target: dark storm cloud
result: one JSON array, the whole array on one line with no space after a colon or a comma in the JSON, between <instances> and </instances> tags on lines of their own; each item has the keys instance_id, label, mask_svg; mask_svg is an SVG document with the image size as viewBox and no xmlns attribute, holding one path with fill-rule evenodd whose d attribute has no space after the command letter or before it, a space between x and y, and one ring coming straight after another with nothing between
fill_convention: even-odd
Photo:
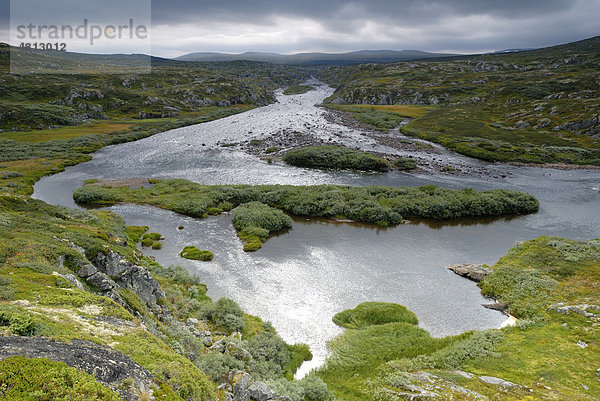
<instances>
[{"instance_id":1,"label":"dark storm cloud","mask_svg":"<svg viewBox=\"0 0 600 401\"><path fill-rule=\"evenodd\" d=\"M193 51L223 51L227 52L268 51L287 53L303 51L345 51L363 49L418 49L432 51L478 52L508 48L539 47L581 39L599 34L597 18L600 13L600 0L391 0L352 1L330 0L277 1L271 0L246 1L240 0L226 1L152 0L153 52L158 55L174 56ZM85 8L87 14L105 14L110 11L102 1L54 0L51 4L57 19L61 18L64 10L78 5ZM8 0L0 0L0 15L6 16Z\"/></svg>"}]
</instances>

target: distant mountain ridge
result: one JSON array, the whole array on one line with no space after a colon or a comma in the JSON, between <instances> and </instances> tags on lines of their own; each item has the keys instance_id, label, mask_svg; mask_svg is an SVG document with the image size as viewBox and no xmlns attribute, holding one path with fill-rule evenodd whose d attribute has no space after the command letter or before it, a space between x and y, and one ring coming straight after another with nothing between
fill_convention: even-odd
<instances>
[{"instance_id":1,"label":"distant mountain ridge","mask_svg":"<svg viewBox=\"0 0 600 401\"><path fill-rule=\"evenodd\" d=\"M457 56L460 54L440 53L433 53L416 50L403 50L399 51L391 50L363 50L344 53L322 53L318 52L302 53L287 55L275 53L253 52L248 52L237 54L209 52L199 52L191 53L175 58L175 60L184 61L208 62L217 61L241 61L239 60L266 62L280 64L351 64L393 62L427 59Z\"/></svg>"}]
</instances>

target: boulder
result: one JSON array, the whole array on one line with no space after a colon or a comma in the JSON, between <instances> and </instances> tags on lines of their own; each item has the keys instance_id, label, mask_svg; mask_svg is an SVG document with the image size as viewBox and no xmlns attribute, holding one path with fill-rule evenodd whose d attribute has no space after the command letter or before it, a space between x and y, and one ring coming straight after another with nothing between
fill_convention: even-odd
<instances>
[{"instance_id":1,"label":"boulder","mask_svg":"<svg viewBox=\"0 0 600 401\"><path fill-rule=\"evenodd\" d=\"M245 372L240 372L234 379L235 383L233 387L233 401L250 401L249 387L251 386L253 379L249 374Z\"/></svg>"},{"instance_id":2,"label":"boulder","mask_svg":"<svg viewBox=\"0 0 600 401\"><path fill-rule=\"evenodd\" d=\"M266 383L260 382L256 382L251 385L248 389L249 397L250 395L250 400L259 401L266 401L270 400L275 397L274 391L269 388Z\"/></svg>"},{"instance_id":3,"label":"boulder","mask_svg":"<svg viewBox=\"0 0 600 401\"><path fill-rule=\"evenodd\" d=\"M42 337L30 337L9 336L0 338L0 359L18 355L30 358L45 358L65 364L95 376L96 380L117 392L127 401L137 401L142 393L151 394L155 384L151 373L136 363L129 357L111 348L101 346L87 341L73 340L69 343L49 339ZM132 381L131 386L123 386L122 384L125 380ZM152 396L148 399L154 400Z\"/></svg>"},{"instance_id":4,"label":"boulder","mask_svg":"<svg viewBox=\"0 0 600 401\"><path fill-rule=\"evenodd\" d=\"M492 273L492 269L481 264L454 264L447 267L447 269L461 276L469 279L476 282L479 282Z\"/></svg>"},{"instance_id":5,"label":"boulder","mask_svg":"<svg viewBox=\"0 0 600 401\"><path fill-rule=\"evenodd\" d=\"M520 387L519 385L503 379L497 377L487 376L479 376L479 379L489 384L498 385L507 388L511 388Z\"/></svg>"}]
</instances>

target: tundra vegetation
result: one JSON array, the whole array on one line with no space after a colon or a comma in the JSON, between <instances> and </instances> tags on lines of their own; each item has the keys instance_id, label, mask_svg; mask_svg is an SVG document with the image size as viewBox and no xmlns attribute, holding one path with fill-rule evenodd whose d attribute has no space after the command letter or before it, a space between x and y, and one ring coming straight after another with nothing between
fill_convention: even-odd
<instances>
[{"instance_id":1,"label":"tundra vegetation","mask_svg":"<svg viewBox=\"0 0 600 401\"><path fill-rule=\"evenodd\" d=\"M180 253L181 257L192 260L207 261L211 261L213 258L213 253L207 250L201 250L194 246L186 246Z\"/></svg>"},{"instance_id":2,"label":"tundra vegetation","mask_svg":"<svg viewBox=\"0 0 600 401\"><path fill-rule=\"evenodd\" d=\"M291 85L283 91L283 95L288 95L303 94L311 91L315 89L313 86L307 85Z\"/></svg>"},{"instance_id":3,"label":"tundra vegetation","mask_svg":"<svg viewBox=\"0 0 600 401\"><path fill-rule=\"evenodd\" d=\"M1 194L0 199L0 331L3 336L44 337L66 342L76 339L111 347L126 355L151 373L156 399L195 400L215 399L220 392L215 386L219 383L233 383L232 371L243 370L250 373L256 380L272 381L283 386L303 361L312 357L306 346L285 344L270 325L257 317L245 314L233 300L223 299L213 302L206 294L206 286L195 276L178 266L164 267L142 255L135 247L148 227L125 226L119 216L107 211L90 212L57 207L21 195ZM93 377L59 363L44 359L11 358L1 362L0 377L0 394L9 400L58 399L76 394L93 399L120 399L119 386L108 388ZM116 292L106 291L81 276L81 266L100 265L98 261L112 252L123 256L123 263L134 263L149 271L163 293L154 303L143 300L136 286L119 285ZM313 388L309 379L305 382L289 382L294 389ZM220 341L228 346L227 350L210 346ZM33 374L30 380L19 381L19 377L28 372ZM199 333L212 332L209 342Z\"/></svg>"},{"instance_id":4,"label":"tundra vegetation","mask_svg":"<svg viewBox=\"0 0 600 401\"><path fill-rule=\"evenodd\" d=\"M388 162L384 159L375 155L365 152L358 151L343 147L326 145L295 149L288 151L283 158L283 161L291 165L302 167L329 168L334 169L346 169L368 171L386 171L390 168Z\"/></svg>"},{"instance_id":5,"label":"tundra vegetation","mask_svg":"<svg viewBox=\"0 0 600 401\"><path fill-rule=\"evenodd\" d=\"M579 165L600 165L600 107L597 100L600 96L598 63L600 59L600 36L581 41L537 50L516 53L458 57L443 60L360 65L351 67L330 67L320 72L320 78L338 88L325 102L327 107L348 112L358 120L384 130L398 127L407 117L413 120L399 128L402 133L435 142L465 155L491 161L534 163L561 163Z\"/></svg>"},{"instance_id":6,"label":"tundra vegetation","mask_svg":"<svg viewBox=\"0 0 600 401\"><path fill-rule=\"evenodd\" d=\"M469 189L453 190L433 186L413 187L357 187L330 185L302 186L268 185L250 186L246 185L208 186L187 181L174 180L152 180L153 188L136 188L103 186L93 182L74 191L73 198L76 202L83 204L109 205L122 202L152 205L194 217L203 218L234 208L233 223L245 243L246 250L257 250L268 236L280 230L291 227L291 219L282 212L297 216L349 219L359 222L384 226L401 223L404 218L423 218L443 220L462 217L515 215L536 213L540 205L536 198L526 193L504 190L477 191Z\"/></svg>"},{"instance_id":7,"label":"tundra vegetation","mask_svg":"<svg viewBox=\"0 0 600 401\"><path fill-rule=\"evenodd\" d=\"M324 367L301 381L292 380L295 370L312 355L305 344L285 345L270 324L246 313L231 299L211 300L202 281L179 266L162 266L139 252L136 245L145 239L160 244L145 227L126 227L120 217L107 211L84 211L52 206L29 197L37 179L90 159L90 154L104 146L140 139L165 130L228 116L272 101L274 88L297 84L314 72L339 87L327 106L351 113L360 121L385 130L399 126L404 133L430 140L462 153L487 160L538 163L598 164L598 81L599 37L567 45L516 54L473 56L440 61L326 68L316 71L259 63L183 63L154 59L152 73L137 70L137 59L102 57L87 61L69 53L43 56L27 50L17 55L31 65L31 73L13 75L0 71L0 294L0 335L4 338L49 338L66 344L79 339L118 351L149 372L156 399L181 400L225 399L224 391L237 383L241 369L293 401L346 400L395 400L419 397L421 389L436 391L448 399L474 398L474 392L495 400L596 399L600 391L598 376L600 241L581 242L546 236L517 245L493 266L493 273L480 283L482 293L508 305L508 311L519 320L516 326L436 339L417 326L417 316L398 304L364 303L333 318L346 332L331 342L332 354ZM258 247L270 235L288 226L288 215L350 219L384 226L414 217L445 219L467 216L495 216L537 212L539 202L530 195L508 191L449 190L430 186L415 188L320 186L204 186L180 180L162 180L148 188L104 187L91 182L73 194L77 202L107 204L122 202L146 203L200 218L235 209L240 221L239 238ZM134 380L108 384L58 361L17 356L0 360L0 398L11 400L67 399L119 399ZM86 272L97 270L111 254L124 266L136 266L149 275L145 284L159 283L157 299L147 299L141 288L126 284L117 274L94 282ZM56 74L42 69L50 57L53 64L78 74ZM7 47L0 44L0 63L8 62ZM488 376L499 377L510 382L493 382Z\"/></svg>"},{"instance_id":8,"label":"tundra vegetation","mask_svg":"<svg viewBox=\"0 0 600 401\"><path fill-rule=\"evenodd\" d=\"M279 87L298 84L310 76L308 72L294 67L250 62L214 63L192 63L171 61L162 59L151 59L152 67L150 72L138 69L137 65L144 61L132 56L91 56L82 58L70 53L41 54L31 50L13 49L10 57L16 57L21 65L30 65L32 74L8 74L9 54L8 45L0 44L0 151L0 189L5 192L31 194L31 187L40 177L62 171L65 167L90 160L90 154L104 146L137 140L167 130L229 116L274 101L273 91ZM59 74L51 70L45 71L48 67L71 73Z\"/></svg>"},{"instance_id":9,"label":"tundra vegetation","mask_svg":"<svg viewBox=\"0 0 600 401\"><path fill-rule=\"evenodd\" d=\"M599 335L600 305L597 288L600 278L600 239L582 242L553 237L541 237L515 246L492 267L493 272L480 283L482 293L508 304L508 312L518 319L516 326L496 330L474 331L455 336L436 338L417 326L416 316L401 305L369 302L335 315L334 322L346 328L345 332L330 342L332 354L318 374L340 400L386 400L417 399L427 391L433 392L441 399L475 399L477 394L493 399L512 400L530 399L535 400L560 399L594 400L600 392L597 364L600 359ZM493 382L487 377L500 378L505 382Z\"/></svg>"}]
</instances>

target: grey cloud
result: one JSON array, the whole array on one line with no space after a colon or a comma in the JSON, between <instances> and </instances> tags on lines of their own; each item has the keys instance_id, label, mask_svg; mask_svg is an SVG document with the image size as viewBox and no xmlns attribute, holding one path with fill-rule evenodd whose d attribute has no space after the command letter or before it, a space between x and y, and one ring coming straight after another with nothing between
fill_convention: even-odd
<instances>
[{"instance_id":1,"label":"grey cloud","mask_svg":"<svg viewBox=\"0 0 600 401\"><path fill-rule=\"evenodd\" d=\"M194 51L224 51L228 52L271 51L286 53L301 51L344 51L364 49L418 49L430 51L448 50L470 52L517 47L540 47L599 35L597 17L600 13L600 0L372 0L368 1L326 0L265 0L249 1L237 0L229 1L153 0L152 5L152 22L156 29L152 32L161 35L167 30L175 31L185 25L186 29L177 31L178 35L168 42L157 40L153 52L158 55L173 56ZM48 18L60 19L66 9L78 3L90 14L106 14L110 9L104 1L88 2L69 0L52 0L54 16L49 13ZM293 22L282 35L291 39L286 43L270 41L259 36L239 44L236 37L245 37L240 27L251 27L256 32L266 32L281 28L281 17ZM6 29L9 0L0 0L0 31ZM300 20L317 24L318 31L305 30L300 33ZM225 39L219 40L207 38L209 33L221 34ZM128 3L136 0L121 0Z\"/></svg>"}]
</instances>

